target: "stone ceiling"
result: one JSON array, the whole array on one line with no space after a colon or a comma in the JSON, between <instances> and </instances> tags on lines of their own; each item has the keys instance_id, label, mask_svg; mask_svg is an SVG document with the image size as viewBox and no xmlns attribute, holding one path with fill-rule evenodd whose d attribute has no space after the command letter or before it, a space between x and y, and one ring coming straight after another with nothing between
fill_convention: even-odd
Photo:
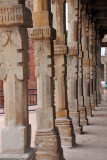
<instances>
[{"instance_id":1,"label":"stone ceiling","mask_svg":"<svg viewBox=\"0 0 107 160\"><path fill-rule=\"evenodd\" d=\"M98 29L103 39L104 34L107 34L107 0L82 0L82 3L86 5L87 14L90 16L92 16L92 21L95 22L96 26L96 29Z\"/></svg>"}]
</instances>

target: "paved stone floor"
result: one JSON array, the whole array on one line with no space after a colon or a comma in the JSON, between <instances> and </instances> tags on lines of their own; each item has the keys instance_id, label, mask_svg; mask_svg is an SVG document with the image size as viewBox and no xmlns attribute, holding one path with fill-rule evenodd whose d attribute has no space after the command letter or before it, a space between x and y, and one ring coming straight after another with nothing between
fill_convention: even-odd
<instances>
[{"instance_id":1,"label":"paved stone floor","mask_svg":"<svg viewBox=\"0 0 107 160\"><path fill-rule=\"evenodd\" d=\"M107 92L105 92L105 94L103 98L102 104L97 107L96 106L96 111L93 112L93 117L89 117L89 125L85 127L84 128L84 133L83 135L79 135L76 137L76 141L77 143L75 148L69 149L65 149L64 151L65 159L68 160L107 160Z\"/></svg>"},{"instance_id":2,"label":"paved stone floor","mask_svg":"<svg viewBox=\"0 0 107 160\"><path fill-rule=\"evenodd\" d=\"M96 111L93 112L93 117L89 117L89 125L85 127L84 128L84 134L76 136L76 146L73 148L65 148L64 151L65 160L107 160L107 91L106 91L103 98L102 104L97 107L96 106ZM34 142L36 127L36 119L35 112L30 112L29 116L30 120L30 122L32 125L32 141L31 145L34 146ZM5 127L4 126L4 116L0 116L0 134L1 132L1 128Z\"/></svg>"}]
</instances>

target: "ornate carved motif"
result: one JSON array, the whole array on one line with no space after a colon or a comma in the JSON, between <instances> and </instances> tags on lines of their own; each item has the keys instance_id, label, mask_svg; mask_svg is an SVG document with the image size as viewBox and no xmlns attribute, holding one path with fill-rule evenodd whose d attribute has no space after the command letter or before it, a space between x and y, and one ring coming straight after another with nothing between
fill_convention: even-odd
<instances>
[{"instance_id":1,"label":"ornate carved motif","mask_svg":"<svg viewBox=\"0 0 107 160\"><path fill-rule=\"evenodd\" d=\"M83 66L86 67L84 66L89 66L89 59L84 58L83 61Z\"/></svg>"},{"instance_id":2,"label":"ornate carved motif","mask_svg":"<svg viewBox=\"0 0 107 160\"><path fill-rule=\"evenodd\" d=\"M1 47L5 46L8 42L9 39L8 34L3 32L3 33L0 34L0 47Z\"/></svg>"},{"instance_id":3,"label":"ornate carved motif","mask_svg":"<svg viewBox=\"0 0 107 160\"><path fill-rule=\"evenodd\" d=\"M24 25L24 26L26 25L30 27L32 27L32 20L30 19L31 15L30 10L25 7L24 6L19 4L19 5L12 6L8 6L0 7L0 26L8 26L6 25L12 26L16 24L17 25Z\"/></svg>"},{"instance_id":4,"label":"ornate carved motif","mask_svg":"<svg viewBox=\"0 0 107 160\"><path fill-rule=\"evenodd\" d=\"M66 54L67 52L67 46L65 45L54 45L54 49L55 55L58 54Z\"/></svg>"},{"instance_id":5,"label":"ornate carved motif","mask_svg":"<svg viewBox=\"0 0 107 160\"><path fill-rule=\"evenodd\" d=\"M35 27L35 28L30 30L29 35L29 37L36 40L43 39L51 39L49 38L54 39L55 39L55 35L56 33L54 29L48 26L44 26L40 27Z\"/></svg>"},{"instance_id":6,"label":"ornate carved motif","mask_svg":"<svg viewBox=\"0 0 107 160\"><path fill-rule=\"evenodd\" d=\"M70 49L69 47L68 55L72 55L73 56L78 55L78 48L76 49Z\"/></svg>"},{"instance_id":7,"label":"ornate carved motif","mask_svg":"<svg viewBox=\"0 0 107 160\"><path fill-rule=\"evenodd\" d=\"M24 68L23 64L24 60L24 55L21 42L21 38L20 34L16 31L9 30L5 32L2 32L0 35L0 65L1 63L0 70L0 79L3 80L5 79L8 72L9 66L14 66L14 71L13 71L15 75L16 75L19 80L24 80ZM12 63L11 65L11 61L10 59L12 55L12 53L9 58L8 51L10 47L8 46L12 45L13 47L13 51L16 55L15 54L16 59L15 63Z\"/></svg>"}]
</instances>

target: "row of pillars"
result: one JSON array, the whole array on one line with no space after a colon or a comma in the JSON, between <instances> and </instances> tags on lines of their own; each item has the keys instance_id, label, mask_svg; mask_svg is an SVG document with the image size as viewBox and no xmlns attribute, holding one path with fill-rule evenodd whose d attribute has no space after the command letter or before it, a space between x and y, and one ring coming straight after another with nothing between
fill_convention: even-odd
<instances>
[{"instance_id":1,"label":"row of pillars","mask_svg":"<svg viewBox=\"0 0 107 160\"><path fill-rule=\"evenodd\" d=\"M0 65L0 79L3 80L4 90L5 116L5 128L1 131L2 154L0 155L0 159L21 160L34 160L36 156L36 160L64 160L62 147L73 147L76 141L75 134L81 134L82 132L83 126L88 124L88 120L87 116L91 116L92 112L100 101L100 66L101 38L97 30L96 32L94 21L92 23L92 17L86 15L86 6L81 4L81 0L68 0L68 45L66 38L66 29L65 0L34 0L33 5L34 9L32 15L29 9L25 7L24 1L13 0L0 0ZM37 78L38 104L38 108L36 112L36 119L37 127L35 139L35 149L31 149L30 145L31 135L31 127L29 123L29 120L27 104L27 89L29 74L28 63L29 59L28 54L28 37L27 28L32 28L29 33L29 37L34 40L35 64L35 74ZM33 18L33 29L32 26L32 16ZM54 85L53 81L55 81L55 90ZM54 91L55 93L55 102L54 99Z\"/></svg>"}]
</instances>

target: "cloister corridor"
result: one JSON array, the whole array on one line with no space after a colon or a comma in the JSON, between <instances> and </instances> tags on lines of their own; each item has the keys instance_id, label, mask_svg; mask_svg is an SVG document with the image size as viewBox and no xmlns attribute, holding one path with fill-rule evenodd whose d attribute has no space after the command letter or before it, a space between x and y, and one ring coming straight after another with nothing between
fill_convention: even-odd
<instances>
[{"instance_id":1,"label":"cloister corridor","mask_svg":"<svg viewBox=\"0 0 107 160\"><path fill-rule=\"evenodd\" d=\"M65 148L64 150L64 154L65 160L103 160L107 160L107 90L105 90L101 104L97 107L96 108L94 112L92 117L88 117L89 121L89 125L88 126L84 126L83 131L85 132L81 135L76 135L76 146L73 148ZM32 126L32 135L31 146L34 147L35 136L36 126L36 114L34 111L29 113L29 117L30 123ZM4 126L4 117L2 114L0 117L0 133L1 135L1 130ZM0 148L1 151L1 146ZM1 145L1 142L0 144Z\"/></svg>"}]
</instances>

